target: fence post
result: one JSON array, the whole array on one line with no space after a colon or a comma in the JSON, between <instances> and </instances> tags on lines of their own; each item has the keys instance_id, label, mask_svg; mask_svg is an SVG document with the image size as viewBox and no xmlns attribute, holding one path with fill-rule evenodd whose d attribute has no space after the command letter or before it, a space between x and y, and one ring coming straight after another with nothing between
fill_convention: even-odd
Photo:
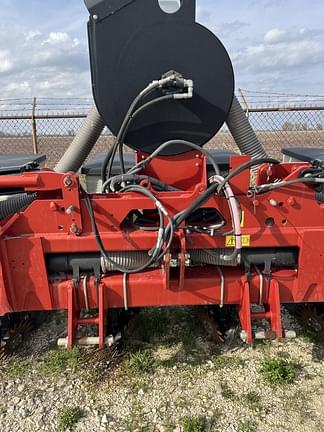
<instances>
[{"instance_id":1,"label":"fence post","mask_svg":"<svg viewBox=\"0 0 324 432\"><path fill-rule=\"evenodd\" d=\"M239 87L239 92L242 98L242 100L244 104L244 108L246 112L247 117L249 117L249 108L247 100L244 94L242 89L240 88Z\"/></svg>"},{"instance_id":2,"label":"fence post","mask_svg":"<svg viewBox=\"0 0 324 432\"><path fill-rule=\"evenodd\" d=\"M34 154L38 154L38 150L37 133L37 128L35 115L36 107L36 97L33 98L32 115L32 134L33 152Z\"/></svg>"}]
</instances>

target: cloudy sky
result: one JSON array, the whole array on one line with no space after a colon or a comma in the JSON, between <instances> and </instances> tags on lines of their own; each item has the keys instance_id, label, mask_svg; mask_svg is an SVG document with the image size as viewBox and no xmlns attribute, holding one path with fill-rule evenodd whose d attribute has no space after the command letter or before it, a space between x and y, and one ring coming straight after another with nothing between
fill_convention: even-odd
<instances>
[{"instance_id":1,"label":"cloudy sky","mask_svg":"<svg viewBox=\"0 0 324 432\"><path fill-rule=\"evenodd\" d=\"M228 50L233 61L236 74L236 87L265 92L279 91L289 93L316 94L324 94L324 0L197 0L198 12L198 21L212 29L222 41ZM0 98L47 97L88 97L90 93L90 83L86 28L88 14L82 0L0 0Z\"/></svg>"}]
</instances>

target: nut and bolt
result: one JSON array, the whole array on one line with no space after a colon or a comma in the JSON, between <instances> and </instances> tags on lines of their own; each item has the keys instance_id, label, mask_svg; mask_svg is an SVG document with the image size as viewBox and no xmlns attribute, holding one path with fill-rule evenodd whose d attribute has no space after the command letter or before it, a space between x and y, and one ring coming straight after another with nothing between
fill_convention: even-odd
<instances>
[{"instance_id":1,"label":"nut and bolt","mask_svg":"<svg viewBox=\"0 0 324 432\"><path fill-rule=\"evenodd\" d=\"M65 187L71 187L73 184L73 180L71 176L66 176L63 181Z\"/></svg>"},{"instance_id":2,"label":"nut and bolt","mask_svg":"<svg viewBox=\"0 0 324 432\"><path fill-rule=\"evenodd\" d=\"M74 207L75 206L71 205L66 209L65 213L68 215L71 215L74 211Z\"/></svg>"},{"instance_id":3,"label":"nut and bolt","mask_svg":"<svg viewBox=\"0 0 324 432\"><path fill-rule=\"evenodd\" d=\"M274 207L278 206L278 202L274 199L270 199L269 202L270 205Z\"/></svg>"},{"instance_id":4,"label":"nut and bolt","mask_svg":"<svg viewBox=\"0 0 324 432\"><path fill-rule=\"evenodd\" d=\"M70 232L73 234L77 235L77 236L81 234L81 230L79 226L78 228L78 225L74 223L70 226Z\"/></svg>"}]
</instances>

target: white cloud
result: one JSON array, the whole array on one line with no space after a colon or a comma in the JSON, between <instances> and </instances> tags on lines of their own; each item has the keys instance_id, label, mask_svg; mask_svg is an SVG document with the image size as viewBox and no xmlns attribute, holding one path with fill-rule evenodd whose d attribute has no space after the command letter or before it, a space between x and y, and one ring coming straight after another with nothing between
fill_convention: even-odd
<instances>
[{"instance_id":1,"label":"white cloud","mask_svg":"<svg viewBox=\"0 0 324 432\"><path fill-rule=\"evenodd\" d=\"M43 43L43 45L47 44L54 45L59 45L63 43L68 42L70 39L69 35L67 33L59 32L51 32L48 37Z\"/></svg>"},{"instance_id":2,"label":"white cloud","mask_svg":"<svg viewBox=\"0 0 324 432\"><path fill-rule=\"evenodd\" d=\"M269 72L287 70L295 68L304 68L305 70L316 65L324 65L324 46L323 42L324 34L315 34L315 32L310 32L304 29L297 30L288 30L275 28L268 31L263 37L263 42L258 44L252 45L236 53L233 57L234 62L237 68L241 68L248 71Z\"/></svg>"},{"instance_id":3,"label":"white cloud","mask_svg":"<svg viewBox=\"0 0 324 432\"><path fill-rule=\"evenodd\" d=\"M213 31L221 40L229 51L235 67L237 87L274 90L281 84L281 91L323 93L324 83L324 33L322 19L324 8L324 0L313 0L310 8L310 2L305 0L294 0L261 0L235 1L230 8L227 2L211 0L197 0L198 21ZM64 8L58 7L57 1L40 1L32 0L28 2L4 0L6 6L2 8L0 27L0 86L2 98L39 97L90 97L91 91L86 26L88 15L83 3L79 1L65 1Z\"/></svg>"},{"instance_id":4,"label":"white cloud","mask_svg":"<svg viewBox=\"0 0 324 432\"><path fill-rule=\"evenodd\" d=\"M5 50L0 50L0 74L5 72L9 72L13 67L13 63L10 57L9 51Z\"/></svg>"},{"instance_id":5,"label":"white cloud","mask_svg":"<svg viewBox=\"0 0 324 432\"><path fill-rule=\"evenodd\" d=\"M27 97L31 96L46 97L88 97L91 93L88 53L87 44L65 32L55 32L43 33L37 30L28 31L16 29L10 33L10 38L4 30L0 35L0 60L1 94L2 98ZM2 46L8 45L10 39L10 50L1 50Z\"/></svg>"},{"instance_id":6,"label":"white cloud","mask_svg":"<svg viewBox=\"0 0 324 432\"><path fill-rule=\"evenodd\" d=\"M264 42L267 43L275 43L282 42L282 41L285 37L287 35L287 31L285 30L275 28L270 30L264 35Z\"/></svg>"},{"instance_id":7,"label":"white cloud","mask_svg":"<svg viewBox=\"0 0 324 432\"><path fill-rule=\"evenodd\" d=\"M31 30L25 33L25 39L28 43L31 40L37 38L35 37L41 36L41 32L32 30Z\"/></svg>"},{"instance_id":8,"label":"white cloud","mask_svg":"<svg viewBox=\"0 0 324 432\"><path fill-rule=\"evenodd\" d=\"M42 41L39 50L34 50L35 46L33 40L30 47L30 55L31 53L30 61L33 66L38 67L54 67L61 71L65 71L66 69L78 71L83 68L87 68L87 47L76 38L72 38L67 33L59 32L51 32L46 39Z\"/></svg>"},{"instance_id":9,"label":"white cloud","mask_svg":"<svg viewBox=\"0 0 324 432\"><path fill-rule=\"evenodd\" d=\"M12 82L7 85L4 90L8 92L8 93L23 94L29 94L31 93L30 84L26 81L22 82Z\"/></svg>"}]
</instances>

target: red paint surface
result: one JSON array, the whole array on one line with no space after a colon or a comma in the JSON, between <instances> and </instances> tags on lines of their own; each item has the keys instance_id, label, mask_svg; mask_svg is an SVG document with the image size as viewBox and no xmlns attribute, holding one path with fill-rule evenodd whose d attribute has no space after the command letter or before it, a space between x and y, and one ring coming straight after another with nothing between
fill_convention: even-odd
<instances>
[{"instance_id":1,"label":"red paint surface","mask_svg":"<svg viewBox=\"0 0 324 432\"><path fill-rule=\"evenodd\" d=\"M28 191L37 191L39 196L25 211L2 222L0 229L0 315L12 312L41 310L68 309L71 316L69 333L74 334L79 309L83 306L81 285L78 289L80 304L76 304L68 276L54 282L49 280L45 263L45 255L51 253L98 252L85 204L80 193L78 177L74 174L61 174L45 170L36 173L25 173L19 176L0 176L0 187L23 187ZM316 202L313 188L302 183L253 197L248 195L249 172L245 172L233 180L232 185L235 194L245 215L243 234L251 235L251 247L299 247L299 260L297 269L282 269L273 273L269 288L265 287L262 302L266 307L271 325L278 337L282 337L279 304L289 302L324 302L324 231L323 227L324 209ZM180 230L174 235L173 250L180 251L180 268L170 271L169 256L160 269L153 269L127 277L128 303L129 307L181 305L212 305L220 303L220 280L216 269L210 266L188 268L184 266L184 255L187 249L202 248L224 248L226 238L194 233L189 235ZM119 250L148 250L155 244L156 232L122 231L119 225L132 209L154 209L153 203L143 196L135 193L120 194L92 195L92 201L98 225L105 247L108 251ZM184 209L206 189L206 176L205 159L193 152L171 158L158 158L144 171L184 190L180 192L153 192L172 215ZM237 304L242 325L250 336L250 304L259 302L259 276L254 274L249 287L242 268L225 268L225 303ZM106 310L113 307L123 307L122 274L113 273L103 277L100 286L99 306L93 280L89 286L89 300L91 308L100 306L100 340L102 344L104 333L103 322ZM264 166L259 169L258 184L280 178L294 179L307 164L293 163L270 167ZM230 221L227 203L224 197L213 196L203 207L216 207ZM246 157L235 157L230 164L234 167L246 161ZM273 218L276 224L269 229L265 222L267 218ZM277 201L277 206L270 205L269 199ZM65 211L72 206L73 210L70 215ZM229 223L223 231L231 229Z\"/></svg>"}]
</instances>

